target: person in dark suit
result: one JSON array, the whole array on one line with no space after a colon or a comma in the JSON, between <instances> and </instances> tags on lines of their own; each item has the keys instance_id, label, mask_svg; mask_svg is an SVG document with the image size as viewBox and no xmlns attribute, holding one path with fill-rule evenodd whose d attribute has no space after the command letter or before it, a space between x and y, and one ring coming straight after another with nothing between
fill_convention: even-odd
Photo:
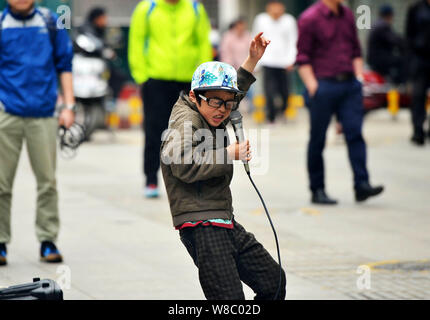
<instances>
[{"instance_id":1,"label":"person in dark suit","mask_svg":"<svg viewBox=\"0 0 430 320\"><path fill-rule=\"evenodd\" d=\"M410 67L411 73L411 80L413 84L413 92L411 112L412 112L413 134L411 142L422 147L425 143L425 137L424 124L426 117L426 108L427 92L430 87L430 0L420 0L409 8L407 16L406 28L406 32L410 54L409 60L411 65ZM430 138L430 127L427 133L427 137Z\"/></svg>"},{"instance_id":2,"label":"person in dark suit","mask_svg":"<svg viewBox=\"0 0 430 320\"><path fill-rule=\"evenodd\" d=\"M405 44L403 39L393 30L392 25L394 14L393 8L389 5L384 5L380 8L379 15L379 19L372 28L368 40L368 52L367 59L368 63L373 70L379 73L383 76L389 78L389 80L395 84L400 84L406 82L405 65L405 60L404 56L405 50Z\"/></svg>"}]
</instances>

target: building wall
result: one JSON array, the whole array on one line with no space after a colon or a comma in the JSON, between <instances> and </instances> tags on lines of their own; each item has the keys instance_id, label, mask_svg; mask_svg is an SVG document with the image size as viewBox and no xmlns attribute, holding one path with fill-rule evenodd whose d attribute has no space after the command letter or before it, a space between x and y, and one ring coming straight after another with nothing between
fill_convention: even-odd
<instances>
[{"instance_id":1,"label":"building wall","mask_svg":"<svg viewBox=\"0 0 430 320\"><path fill-rule=\"evenodd\" d=\"M404 34L407 9L412 4L417 2L419 0L347 0L346 3L358 17L357 8L361 5L365 5L369 6L371 14L371 26L377 21L379 8L381 5L389 3L393 6L395 12L394 23L394 28L399 34ZM250 26L251 26L254 19L257 14L264 11L265 6L268 0L218 0L218 4L224 2L225 7L224 12L230 12L230 15L237 16L241 15L247 18ZM282 0L285 4L288 12L297 18L306 8L313 4L317 0ZM358 30L360 40L364 55L367 50L367 40L370 30ZM235 3L237 3L237 9Z\"/></svg>"},{"instance_id":2,"label":"building wall","mask_svg":"<svg viewBox=\"0 0 430 320\"><path fill-rule=\"evenodd\" d=\"M75 1L73 3L73 11L74 23L77 25L81 24L84 20L90 9L96 6L101 6L107 8L109 16L109 21L110 25L115 26L129 26L130 18L136 6L141 0L91 0L85 1L81 0Z\"/></svg>"},{"instance_id":3,"label":"building wall","mask_svg":"<svg viewBox=\"0 0 430 320\"><path fill-rule=\"evenodd\" d=\"M141 0L41 0L37 0L38 3L53 8L61 4L66 4L71 6L74 19L78 24L82 22L88 11L95 6L102 6L108 9L112 24L126 26L129 24L130 17L135 7ZM211 19L220 25L221 29L225 29L231 21L239 16L245 16L250 24L258 13L263 11L268 0L200 0L204 5ZM386 3L390 3L394 8L396 13L395 28L398 32L403 33L406 13L408 6L419 0L348 0L347 3L354 11L360 5L369 5L372 15L372 22L374 22L377 16L379 6ZM316 0L281 0L285 3L288 12L297 17L301 12ZM0 0L0 9L4 8L7 0Z\"/></svg>"},{"instance_id":4,"label":"building wall","mask_svg":"<svg viewBox=\"0 0 430 320\"><path fill-rule=\"evenodd\" d=\"M210 2L212 5L217 4L219 8L219 16L218 18L220 29L224 30L228 27L229 23L240 16L246 18L249 25L252 25L255 17L258 13L264 12L266 4L270 0L208 0L202 1L205 5ZM286 6L287 12L296 17L306 8L313 3L313 0L282 0ZM210 9L208 9L209 13Z\"/></svg>"},{"instance_id":5,"label":"building wall","mask_svg":"<svg viewBox=\"0 0 430 320\"><path fill-rule=\"evenodd\" d=\"M349 0L348 3L350 7L354 12L357 17L357 7L361 5L365 5L369 6L371 13L371 24L373 25L378 19L379 7L385 4L389 3L394 9L395 14L393 27L395 31L404 36L405 30L406 16L408 8L412 4L417 2L417 0L393 0L389 1L385 0ZM359 37L362 47L363 54L367 53L367 39L371 30L362 29L364 30L358 30Z\"/></svg>"},{"instance_id":6,"label":"building wall","mask_svg":"<svg viewBox=\"0 0 430 320\"><path fill-rule=\"evenodd\" d=\"M348 2L350 7L355 11L357 7L361 5L368 5L371 11L372 20L372 24L377 20L379 8L381 6L388 3L394 8L395 14L394 25L394 29L398 32L402 34L404 33L406 16L407 11L409 6L418 1L416 0L393 0L389 1L385 0L349 0Z\"/></svg>"},{"instance_id":7,"label":"building wall","mask_svg":"<svg viewBox=\"0 0 430 320\"><path fill-rule=\"evenodd\" d=\"M218 0L200 0L200 1L204 6L212 23L218 26L219 24L219 7Z\"/></svg>"}]
</instances>

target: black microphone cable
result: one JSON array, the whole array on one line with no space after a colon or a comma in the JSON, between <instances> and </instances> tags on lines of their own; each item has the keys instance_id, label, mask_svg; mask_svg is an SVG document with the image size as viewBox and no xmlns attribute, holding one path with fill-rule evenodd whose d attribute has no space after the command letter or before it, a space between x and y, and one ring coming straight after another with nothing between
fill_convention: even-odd
<instances>
[{"instance_id":1,"label":"black microphone cable","mask_svg":"<svg viewBox=\"0 0 430 320\"><path fill-rule=\"evenodd\" d=\"M273 300L277 300L282 284L282 269L281 260L280 249L277 234L271 218L263 198L252 178L249 170L245 167L245 170L250 180L260 199L265 211L267 217L271 226L275 239L276 246L278 258L279 268L279 283L278 288L274 297Z\"/></svg>"},{"instance_id":2,"label":"black microphone cable","mask_svg":"<svg viewBox=\"0 0 430 320\"><path fill-rule=\"evenodd\" d=\"M250 172L249 165L247 161L243 161L244 167L247 174L250 180L260 199L265 211L267 217L271 226L275 239L277 251L279 267L279 283L278 288L274 297L274 300L277 300L282 284L282 271L281 258L279 244L277 234L275 229L271 218L263 198L252 178ZM230 116L230 119L233 126L238 143L245 141L243 130L242 121L242 116L238 110L233 110Z\"/></svg>"}]
</instances>

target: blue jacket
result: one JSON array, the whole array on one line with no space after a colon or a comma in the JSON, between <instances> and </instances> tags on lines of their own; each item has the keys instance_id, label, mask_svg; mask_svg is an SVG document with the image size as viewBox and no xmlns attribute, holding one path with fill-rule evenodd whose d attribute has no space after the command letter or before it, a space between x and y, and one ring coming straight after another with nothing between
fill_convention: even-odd
<instances>
[{"instance_id":1,"label":"blue jacket","mask_svg":"<svg viewBox=\"0 0 430 320\"><path fill-rule=\"evenodd\" d=\"M57 97L57 74L72 71L73 46L66 30L56 27L57 16L46 8L36 7L30 16L23 17L13 14L8 6L0 15L1 19L0 33L0 108L11 114L24 117L50 117L54 114Z\"/></svg>"}]
</instances>

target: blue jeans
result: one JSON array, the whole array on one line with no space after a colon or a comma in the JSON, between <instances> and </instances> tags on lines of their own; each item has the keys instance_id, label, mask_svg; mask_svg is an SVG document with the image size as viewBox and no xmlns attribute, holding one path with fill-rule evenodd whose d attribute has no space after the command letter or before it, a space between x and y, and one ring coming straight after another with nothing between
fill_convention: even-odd
<instances>
[{"instance_id":1,"label":"blue jeans","mask_svg":"<svg viewBox=\"0 0 430 320\"><path fill-rule=\"evenodd\" d=\"M311 98L307 92L305 94L306 104L309 108L310 120L310 139L307 152L307 165L310 181L310 190L325 189L324 178L324 164L322 153L324 149L326 137L326 132L332 117L335 113L342 126L348 148L348 154L354 175L354 187L356 187L362 182L368 182L369 179L366 167L366 146L362 134L362 127L364 112L362 100L362 87L360 82L354 79L342 82L321 79L316 93Z\"/></svg>"}]
</instances>

